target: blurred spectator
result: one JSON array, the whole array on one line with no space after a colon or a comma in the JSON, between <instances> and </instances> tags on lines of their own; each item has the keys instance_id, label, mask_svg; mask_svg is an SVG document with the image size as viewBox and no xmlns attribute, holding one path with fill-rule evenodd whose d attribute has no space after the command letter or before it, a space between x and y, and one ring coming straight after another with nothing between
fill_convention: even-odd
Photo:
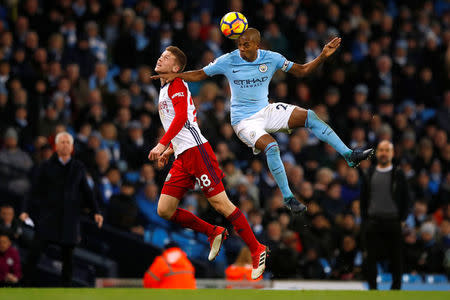
<instances>
[{"instance_id":1,"label":"blurred spectator","mask_svg":"<svg viewBox=\"0 0 450 300\"><path fill-rule=\"evenodd\" d=\"M128 126L128 134L125 140L122 145L123 152L122 157L123 155L124 160L128 162L128 169L132 170L136 170L140 168L147 160L148 150L148 146L145 145L145 142L141 123L138 121L131 121Z\"/></svg>"},{"instance_id":2,"label":"blurred spectator","mask_svg":"<svg viewBox=\"0 0 450 300\"><path fill-rule=\"evenodd\" d=\"M311 227L304 228L301 237L302 241L307 247L311 247L315 249L320 257L331 257L334 249L334 237L332 232L330 223L323 213L319 212L312 216L311 223Z\"/></svg>"},{"instance_id":3,"label":"blurred spectator","mask_svg":"<svg viewBox=\"0 0 450 300\"><path fill-rule=\"evenodd\" d=\"M240 250L239 254L234 263L228 266L225 271L225 276L226 280L233 281L252 281L251 277L252 263L251 254L248 247L244 247ZM255 280L258 281L262 279L262 277Z\"/></svg>"},{"instance_id":4,"label":"blurred spectator","mask_svg":"<svg viewBox=\"0 0 450 300\"><path fill-rule=\"evenodd\" d=\"M446 250L450 249L450 220L448 219L446 219L442 221L440 227L440 242L444 248Z\"/></svg>"},{"instance_id":5,"label":"blurred spectator","mask_svg":"<svg viewBox=\"0 0 450 300\"><path fill-rule=\"evenodd\" d=\"M405 232L404 243L404 272L409 273L416 274L418 271L418 263L421 255L421 251L420 246L417 242L417 235L415 230L410 229Z\"/></svg>"},{"instance_id":6,"label":"blurred spectator","mask_svg":"<svg viewBox=\"0 0 450 300\"><path fill-rule=\"evenodd\" d=\"M329 219L334 220L343 213L346 207L345 203L341 197L341 186L339 182L333 180L328 186L326 194L320 201L320 203L323 208L325 213Z\"/></svg>"},{"instance_id":7,"label":"blurred spectator","mask_svg":"<svg viewBox=\"0 0 450 300\"><path fill-rule=\"evenodd\" d=\"M341 188L341 197L345 204L347 205L349 204L360 196L359 177L358 170L352 168L347 171L345 181Z\"/></svg>"},{"instance_id":8,"label":"blurred spectator","mask_svg":"<svg viewBox=\"0 0 450 300\"><path fill-rule=\"evenodd\" d=\"M405 221L406 226L407 226L412 229L419 229L424 222L427 221L427 203L423 200L418 199L420 200L415 201L412 212L407 218Z\"/></svg>"},{"instance_id":9,"label":"blurred spectator","mask_svg":"<svg viewBox=\"0 0 450 300\"><path fill-rule=\"evenodd\" d=\"M139 212L138 207L135 202L134 196L135 190L134 186L129 182L124 181L122 184L119 195L113 195L110 199L108 208L107 213L107 222L112 225L124 230L132 232L137 234L142 235L144 230L139 219Z\"/></svg>"},{"instance_id":10,"label":"blurred spectator","mask_svg":"<svg viewBox=\"0 0 450 300\"><path fill-rule=\"evenodd\" d=\"M9 237L6 233L0 232L0 286L5 287L10 287L17 286L22 276L21 264L18 250L11 245L11 241Z\"/></svg>"},{"instance_id":11,"label":"blurred spectator","mask_svg":"<svg viewBox=\"0 0 450 300\"><path fill-rule=\"evenodd\" d=\"M97 61L104 62L106 62L107 57L107 53L106 44L99 35L99 32L97 24L94 21L86 22L85 29L88 38L89 48L92 54L96 57Z\"/></svg>"},{"instance_id":12,"label":"blurred spectator","mask_svg":"<svg viewBox=\"0 0 450 300\"><path fill-rule=\"evenodd\" d=\"M323 266L320 262L318 254L318 251L314 248L310 248L306 250L305 258L300 261L300 271L303 278L308 279L325 279L326 277Z\"/></svg>"},{"instance_id":13,"label":"blurred spectator","mask_svg":"<svg viewBox=\"0 0 450 300\"><path fill-rule=\"evenodd\" d=\"M0 207L0 231L9 236L12 241L17 241L21 236L23 232L22 225L19 219L15 215L14 209L11 205L5 204Z\"/></svg>"},{"instance_id":14,"label":"blurred spectator","mask_svg":"<svg viewBox=\"0 0 450 300\"><path fill-rule=\"evenodd\" d=\"M189 260L185 252L184 253L176 243L169 243L161 255L156 257L152 264L144 275L143 284L144 288L187 289L196 289L195 272L195 268Z\"/></svg>"},{"instance_id":15,"label":"blurred spectator","mask_svg":"<svg viewBox=\"0 0 450 300\"><path fill-rule=\"evenodd\" d=\"M439 273L443 272L444 250L441 244L437 242L435 237L436 233L436 226L430 222L425 222L420 228L420 238L419 243L421 252L418 263L418 271L422 273Z\"/></svg>"},{"instance_id":16,"label":"blurred spectator","mask_svg":"<svg viewBox=\"0 0 450 300\"><path fill-rule=\"evenodd\" d=\"M71 29L65 34L69 34L69 37L66 36L66 41L68 41L68 49L64 53L61 61L63 65L72 64L77 64L80 69L80 74L83 79L88 79L93 73L96 61L96 57L92 54L89 48L89 43L87 35L80 35L78 41L75 35L70 31L75 29ZM70 44L72 40L76 41L73 44L77 46L72 49ZM63 33L64 36L64 30Z\"/></svg>"},{"instance_id":17,"label":"blurred spectator","mask_svg":"<svg viewBox=\"0 0 450 300\"><path fill-rule=\"evenodd\" d=\"M19 205L30 188L29 173L33 165L33 163L29 155L18 147L18 136L16 130L9 128L5 133L4 138L5 148L0 151L0 192L5 198L3 199L10 199L16 208L21 205Z\"/></svg>"},{"instance_id":18,"label":"blurred spectator","mask_svg":"<svg viewBox=\"0 0 450 300\"><path fill-rule=\"evenodd\" d=\"M110 167L106 172L105 176L103 176L100 180L99 186L101 195L102 195L102 204L105 205L109 204L110 198L115 195L119 194L120 190L121 176L120 171L115 167Z\"/></svg>"},{"instance_id":19,"label":"blurred spectator","mask_svg":"<svg viewBox=\"0 0 450 300\"><path fill-rule=\"evenodd\" d=\"M168 221L160 217L157 213L157 208L158 204L159 194L158 186L154 183L150 183L145 185L141 191L136 195L136 201L140 212L143 216L146 224L152 227L156 226L166 228L168 228L170 224Z\"/></svg>"},{"instance_id":20,"label":"blurred spectator","mask_svg":"<svg viewBox=\"0 0 450 300\"><path fill-rule=\"evenodd\" d=\"M336 258L336 264L333 271L333 277L343 280L353 280L359 277L361 272L362 262L362 254L357 248L356 242L354 237L350 235L346 235L342 240L342 244L337 257Z\"/></svg>"},{"instance_id":21,"label":"blurred spectator","mask_svg":"<svg viewBox=\"0 0 450 300\"><path fill-rule=\"evenodd\" d=\"M280 222L276 221L273 221L267 225L267 240L266 244L271 250L271 259L268 266L269 271L273 274L274 278L290 278L295 276L296 270L297 253L291 248L286 246L282 241L282 228Z\"/></svg>"}]
</instances>

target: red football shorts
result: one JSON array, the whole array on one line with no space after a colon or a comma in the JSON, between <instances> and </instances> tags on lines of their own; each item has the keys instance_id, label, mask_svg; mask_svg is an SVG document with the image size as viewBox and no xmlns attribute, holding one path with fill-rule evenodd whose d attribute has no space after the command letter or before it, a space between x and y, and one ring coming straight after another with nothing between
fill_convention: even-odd
<instances>
[{"instance_id":1,"label":"red football shorts","mask_svg":"<svg viewBox=\"0 0 450 300\"><path fill-rule=\"evenodd\" d=\"M197 182L207 198L214 196L225 190L222 181L224 174L220 168L216 157L208 141L203 144L189 149L180 154L174 162L170 171L167 177L161 193L172 196L178 199L181 199L187 191L194 188Z\"/></svg>"}]
</instances>

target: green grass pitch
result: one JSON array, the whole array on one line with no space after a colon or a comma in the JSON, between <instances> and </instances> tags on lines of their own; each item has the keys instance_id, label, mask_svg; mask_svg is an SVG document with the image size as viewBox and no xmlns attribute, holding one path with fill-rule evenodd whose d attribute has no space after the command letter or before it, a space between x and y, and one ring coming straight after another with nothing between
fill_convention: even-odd
<instances>
[{"instance_id":1,"label":"green grass pitch","mask_svg":"<svg viewBox=\"0 0 450 300\"><path fill-rule=\"evenodd\" d=\"M158 299L169 300L175 299L190 300L226 300L254 299L263 300L287 300L291 299L310 300L383 300L387 300L391 299L396 300L424 300L445 299L449 296L448 292L423 292L389 291L288 291L266 290L224 290L214 289L192 290L165 290L133 289L135 288L123 289L116 288L108 289L93 289L89 288L77 289L22 289L0 288L0 300L73 300L77 299L88 300L139 300L143 299L148 300Z\"/></svg>"}]
</instances>

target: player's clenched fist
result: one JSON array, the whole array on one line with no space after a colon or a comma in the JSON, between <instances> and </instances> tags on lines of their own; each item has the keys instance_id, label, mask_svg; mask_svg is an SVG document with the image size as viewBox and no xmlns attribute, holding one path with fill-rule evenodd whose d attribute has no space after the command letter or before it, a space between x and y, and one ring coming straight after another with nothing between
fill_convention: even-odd
<instances>
[{"instance_id":1,"label":"player's clenched fist","mask_svg":"<svg viewBox=\"0 0 450 300\"><path fill-rule=\"evenodd\" d=\"M166 146L162 145L163 144L158 143L150 152L148 157L151 161L159 159L159 158L164 151L166 150Z\"/></svg>"}]
</instances>

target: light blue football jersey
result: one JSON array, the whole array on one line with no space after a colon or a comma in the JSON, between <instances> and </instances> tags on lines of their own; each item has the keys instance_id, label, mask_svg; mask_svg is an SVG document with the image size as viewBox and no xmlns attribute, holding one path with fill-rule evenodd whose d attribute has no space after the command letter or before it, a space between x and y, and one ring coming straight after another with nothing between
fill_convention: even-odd
<instances>
[{"instance_id":1,"label":"light blue football jersey","mask_svg":"<svg viewBox=\"0 0 450 300\"><path fill-rule=\"evenodd\" d=\"M257 58L252 62L248 62L241 57L238 49L230 53L221 56L207 66L202 69L209 76L221 74L226 76L230 85L231 91L231 124L234 125L258 112L269 104L268 99L268 91L269 84L274 73L279 69L281 69L286 72L292 67L293 63L289 61L282 55L275 52L259 49Z\"/></svg>"}]
</instances>

